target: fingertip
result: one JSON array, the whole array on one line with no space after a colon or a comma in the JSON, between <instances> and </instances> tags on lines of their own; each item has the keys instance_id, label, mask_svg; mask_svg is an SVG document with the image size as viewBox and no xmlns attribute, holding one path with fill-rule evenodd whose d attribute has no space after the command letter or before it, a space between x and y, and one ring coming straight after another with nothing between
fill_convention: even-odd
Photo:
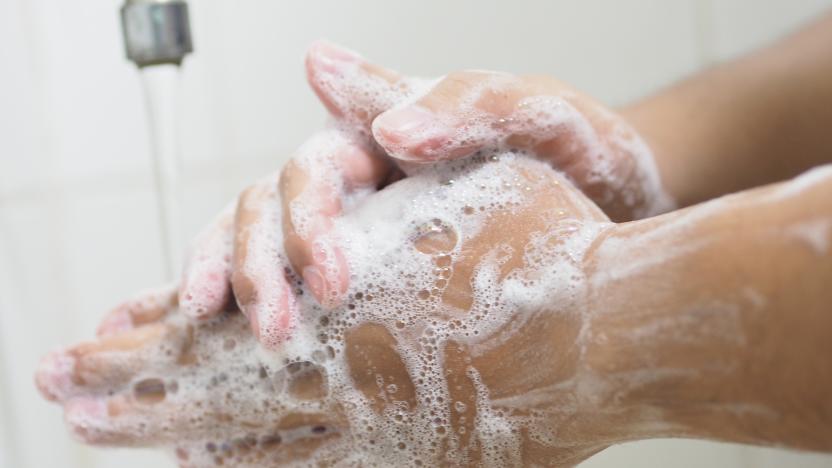
<instances>
[{"instance_id":1,"label":"fingertip","mask_svg":"<svg viewBox=\"0 0 832 468\"><path fill-rule=\"evenodd\" d=\"M355 63L362 60L361 56L357 53L347 48L335 44L325 39L319 39L310 44L305 55L305 61L308 72L320 70L332 73L339 71L341 65L349 63Z\"/></svg>"},{"instance_id":2,"label":"fingertip","mask_svg":"<svg viewBox=\"0 0 832 468\"><path fill-rule=\"evenodd\" d=\"M233 293L238 306L240 310L246 317L250 317L251 315L250 311L254 304L257 297L257 294L254 282L246 275L236 270L232 275L231 281Z\"/></svg>"},{"instance_id":3,"label":"fingertip","mask_svg":"<svg viewBox=\"0 0 832 468\"><path fill-rule=\"evenodd\" d=\"M390 110L379 115L372 123L372 132L375 139L391 156L404 161L427 161L441 159L443 150L452 144L454 129L448 125L437 115L431 111L419 105L413 105L398 109Z\"/></svg>"},{"instance_id":4,"label":"fingertip","mask_svg":"<svg viewBox=\"0 0 832 468\"><path fill-rule=\"evenodd\" d=\"M204 320L215 316L220 313L228 301L230 292L228 283L227 272L211 270L209 271L196 271L187 278L179 294L179 300L180 310L189 318L195 320Z\"/></svg>"},{"instance_id":5,"label":"fingertip","mask_svg":"<svg viewBox=\"0 0 832 468\"><path fill-rule=\"evenodd\" d=\"M36 371L35 380L36 386L43 397L48 400L58 402L62 401L70 394L74 384L72 378L77 360L69 354L59 351L55 351L50 353L41 359Z\"/></svg>"},{"instance_id":6,"label":"fingertip","mask_svg":"<svg viewBox=\"0 0 832 468\"><path fill-rule=\"evenodd\" d=\"M239 274L234 277L233 283L239 307L248 320L251 330L257 341L267 349L274 350L291 337L291 333L295 329L298 309L292 290L285 278L272 278L267 288L258 285L245 275Z\"/></svg>"},{"instance_id":7,"label":"fingertip","mask_svg":"<svg viewBox=\"0 0 832 468\"><path fill-rule=\"evenodd\" d=\"M331 114L339 120L344 119L362 132L367 131L370 123L374 117L405 97L410 91L410 81L406 80L397 72L369 62L356 52L323 40L315 41L308 49L305 58L305 65L307 80L312 89Z\"/></svg>"},{"instance_id":8,"label":"fingertip","mask_svg":"<svg viewBox=\"0 0 832 468\"><path fill-rule=\"evenodd\" d=\"M105 400L89 397L77 397L66 403L65 408L64 419L72 434L81 441L88 444L102 444L111 441L113 434L106 429L108 418L107 404Z\"/></svg>"},{"instance_id":9,"label":"fingertip","mask_svg":"<svg viewBox=\"0 0 832 468\"><path fill-rule=\"evenodd\" d=\"M252 314L249 318L253 330L258 341L267 349L276 350L284 343L290 339L295 328L298 314L298 307L294 296L288 284L284 281L280 287L280 291L275 301L265 306L259 307L256 314Z\"/></svg>"},{"instance_id":10,"label":"fingertip","mask_svg":"<svg viewBox=\"0 0 832 468\"><path fill-rule=\"evenodd\" d=\"M397 109L388 110L377 117L373 124L373 130L378 132L386 139L398 143L417 140L427 133L439 133L443 126L436 115L428 109L418 105L413 105Z\"/></svg>"},{"instance_id":11,"label":"fingertip","mask_svg":"<svg viewBox=\"0 0 832 468\"><path fill-rule=\"evenodd\" d=\"M304 266L301 273L304 283L320 305L325 308L332 309L340 304L348 288L349 280L349 268L343 253L339 247L319 240L315 245L310 256L314 263Z\"/></svg>"},{"instance_id":12,"label":"fingertip","mask_svg":"<svg viewBox=\"0 0 832 468\"><path fill-rule=\"evenodd\" d=\"M189 319L198 320L210 318L222 312L229 300L231 292L230 280L233 249L233 207L228 205L217 217L194 241L193 251L183 274L178 297L179 308Z\"/></svg>"},{"instance_id":13,"label":"fingertip","mask_svg":"<svg viewBox=\"0 0 832 468\"><path fill-rule=\"evenodd\" d=\"M332 80L339 80L345 75L347 67L353 66L362 59L358 55L347 49L341 48L325 40L319 40L312 43L307 50L305 57L305 66L308 82L320 100L332 115L339 118L344 116L345 110L335 94L335 84Z\"/></svg>"},{"instance_id":14,"label":"fingertip","mask_svg":"<svg viewBox=\"0 0 832 468\"><path fill-rule=\"evenodd\" d=\"M393 166L391 161L383 155L371 151L362 145L354 144L347 144L334 155L339 164L347 190L352 190L364 188L376 188L389 173ZM342 203L339 196L333 196L333 204L337 204L337 211L333 214L340 214Z\"/></svg>"},{"instance_id":15,"label":"fingertip","mask_svg":"<svg viewBox=\"0 0 832 468\"><path fill-rule=\"evenodd\" d=\"M324 303L328 297L326 285L321 270L316 266L310 265L303 268L302 274L305 285L306 284L310 291L319 303Z\"/></svg>"}]
</instances>

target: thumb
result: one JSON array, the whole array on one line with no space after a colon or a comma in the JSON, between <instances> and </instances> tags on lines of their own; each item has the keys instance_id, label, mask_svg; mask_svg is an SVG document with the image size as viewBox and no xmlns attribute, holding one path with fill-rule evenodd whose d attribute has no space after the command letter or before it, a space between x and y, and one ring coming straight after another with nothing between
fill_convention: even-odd
<instances>
[{"instance_id":1,"label":"thumb","mask_svg":"<svg viewBox=\"0 0 832 468\"><path fill-rule=\"evenodd\" d=\"M372 128L374 139L393 157L405 161L424 162L461 158L488 146L494 146L518 131L516 119L510 118L518 102L535 92L514 76L496 72L476 71L464 71L451 74L437 81L432 88L413 103L384 112L375 119Z\"/></svg>"},{"instance_id":2,"label":"thumb","mask_svg":"<svg viewBox=\"0 0 832 468\"><path fill-rule=\"evenodd\" d=\"M396 72L369 62L358 54L350 50L325 41L320 40L313 43L307 51L305 61L308 83L333 117L356 126L360 130L369 131L370 122L380 113L392 107L407 96L411 87L408 79Z\"/></svg>"}]
</instances>

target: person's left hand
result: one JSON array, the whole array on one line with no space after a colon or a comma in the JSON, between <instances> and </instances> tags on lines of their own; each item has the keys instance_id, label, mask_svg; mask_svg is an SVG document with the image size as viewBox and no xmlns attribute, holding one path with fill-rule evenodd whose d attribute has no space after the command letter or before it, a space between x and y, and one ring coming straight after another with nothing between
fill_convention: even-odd
<instances>
[{"instance_id":1,"label":"person's left hand","mask_svg":"<svg viewBox=\"0 0 832 468\"><path fill-rule=\"evenodd\" d=\"M350 272L344 261L340 241L332 230L334 221L367 196L420 164L469 157L471 153L505 147L524 150L562 171L614 220L627 220L668 208L648 149L622 118L587 96L554 79L478 71L454 73L434 83L404 76L365 60L353 52L319 41L308 50L306 61L308 81L335 120L337 129L323 132L301 147L282 171L279 191L277 177L266 178L258 189L242 194L233 228L218 223L212 234L203 235L186 273L179 299L187 315L210 317L220 310L231 289L241 310L249 317L256 335L269 347L285 339L296 311L284 273L268 266L275 264L275 230L282 226L282 242L293 269L324 307L338 306L349 285ZM268 209L247 208L253 199L269 198ZM283 205L283 219L274 219L274 205ZM432 113L428 121L404 117L427 113ZM232 256L230 240L218 248L218 240L234 238Z\"/></svg>"},{"instance_id":2,"label":"person's left hand","mask_svg":"<svg viewBox=\"0 0 832 468\"><path fill-rule=\"evenodd\" d=\"M255 335L267 347L275 347L286 339L297 315L293 289L286 279L287 272L274 267L285 252L291 268L304 282L319 302L329 307L339 304L349 284L349 273L338 240L332 233L333 222L347 207L402 176L401 170L375 144L370 135L370 124L376 115L398 103L424 85L422 81L408 78L365 62L356 62L347 75L341 67L341 60L355 60L352 53L319 41L308 50L306 65L309 82L335 119L337 128L320 132L300 147L281 173L266 177L240 195L235 212L228 208L194 241L177 297L184 315L197 320L211 319L220 313L232 297L248 319ZM130 322L123 313L107 327ZM282 206L282 216L276 216Z\"/></svg>"},{"instance_id":3,"label":"person's left hand","mask_svg":"<svg viewBox=\"0 0 832 468\"><path fill-rule=\"evenodd\" d=\"M157 446L171 449L181 467L204 467L228 463L232 466L276 466L308 457L321 445L340 436L345 427L338 406L320 399L327 390L320 368L311 361L289 365L257 358L259 345L248 328L247 320L235 310L229 310L209 321L192 322L177 309L176 288L165 288L120 305L105 317L97 339L48 355L39 366L36 382L43 396L62 405L66 423L77 438L88 444L110 446Z\"/></svg>"}]
</instances>

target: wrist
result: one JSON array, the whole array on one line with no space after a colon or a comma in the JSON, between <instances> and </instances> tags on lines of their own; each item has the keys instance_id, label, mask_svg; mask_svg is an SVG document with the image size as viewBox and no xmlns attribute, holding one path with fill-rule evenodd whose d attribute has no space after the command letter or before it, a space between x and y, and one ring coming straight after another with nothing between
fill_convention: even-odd
<instances>
[{"instance_id":1,"label":"wrist","mask_svg":"<svg viewBox=\"0 0 832 468\"><path fill-rule=\"evenodd\" d=\"M605 390L604 399L616 402L616 411L628 415L617 423L640 439L664 437L694 437L743 442L740 425L746 420L731 411L743 408L743 404L734 404L742 389L736 374L744 343L731 332L740 326L731 306L707 298L717 280L700 273L712 267L711 251L694 249L684 251L677 248L683 236L678 231L666 237L668 226L666 220L654 218L649 220L618 225L601 239L594 250L588 274L590 284L585 363L587 369ZM702 234L691 228L693 237Z\"/></svg>"},{"instance_id":2,"label":"wrist","mask_svg":"<svg viewBox=\"0 0 832 468\"><path fill-rule=\"evenodd\" d=\"M828 397L827 360L819 359L829 347L828 318L830 265L801 239L787 235L796 227L828 222L830 189L827 170L817 170L790 185L771 186L647 220L617 225L601 236L588 254L584 368L607 389L604 401L617 401L641 410L642 419L636 419L637 427L655 429L645 436L681 436L757 444L783 444L797 448L829 450L829 424L818 421L817 414L831 414Z\"/></svg>"}]
</instances>

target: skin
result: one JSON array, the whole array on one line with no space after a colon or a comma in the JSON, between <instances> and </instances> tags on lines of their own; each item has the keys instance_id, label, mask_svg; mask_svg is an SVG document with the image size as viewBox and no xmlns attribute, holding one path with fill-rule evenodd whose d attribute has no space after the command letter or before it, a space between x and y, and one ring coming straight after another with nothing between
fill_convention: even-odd
<instances>
[{"instance_id":1,"label":"skin","mask_svg":"<svg viewBox=\"0 0 832 468\"><path fill-rule=\"evenodd\" d=\"M483 376L499 376L485 383L492 393L514 396L535 388L510 388L525 360L506 366L514 356L550 351L563 364L550 373L534 373L542 382L562 384L553 402L576 399L582 403L567 418L552 416L546 423L561 435L559 447L535 447L524 434L523 461L570 466L614 442L653 437L690 437L830 451L829 364L817 356L829 356L828 315L830 268L829 168L822 177L790 183L791 188L769 187L644 221L611 225L586 254L587 302L579 306L580 324L563 322L568 313L542 314L541 322L517 332L516 340L490 358L451 343L446 366L470 362ZM620 118L553 79L472 72L450 75L423 95L418 84L323 44L311 50L306 66L314 89L342 125L343 141L329 153L335 171L319 179L303 159L317 160L302 151L281 177L279 197L274 194L275 178L251 193L233 225L220 222L201 245L205 252L220 252L234 261L202 261L207 277L228 279L258 338L274 349L291 337L291 323L303 312L292 308L292 266L323 305L336 308L350 290L343 254L330 237L332 220L349 214L342 201L355 194L366 196L403 175L386 157L408 160L399 167L446 158L463 158L479 149L503 145L524 149L560 168L616 221L640 216L650 197L628 195L634 188L581 177L592 170L589 156L556 139L529 144L527 136L541 129L497 125L498 136L452 146L454 133L469 123L471 107L462 97L483 82L500 81L498 92L487 92L473 104L478 119L503 124L529 95L555 97L577 109L611 159L627 173L638 159L605 140L610 121L629 123L648 141L672 197L684 206L732 191L788 177L827 160L832 146L821 122L830 122L829 53L819 44L829 44L830 17L767 50L710 71L622 111ZM102 328L136 328L68 354L96 356L98 352L131 352L170 334L164 299L145 309L135 304L121 308ZM107 366L81 366L88 374L81 380L55 373L55 365L46 364L38 380L45 395L63 402L68 413L101 410L86 385L112 386L129 378ZM285 269L265 275L245 266L264 242L244 233L253 224L275 221L267 214L282 204L285 254L273 242L266 248ZM389 371L405 387L408 380L396 357L368 361L367 354L347 354L345 365L353 368L355 385L372 401L372 385L361 383L362 365ZM323 72L343 79L345 62L351 73L391 88L385 100L365 103L339 99L362 80L316 80ZM203 320L223 312L229 281L219 281L206 300L182 309ZM390 333L372 326L347 335L361 349L390 349ZM534 223L511 218L493 232L521 238L534 232ZM294 200L312 207L315 230L299 229L290 206ZM424 114L397 115L404 109L386 110L408 97L436 120L425 125ZM326 408L326 426L340 436L349 433L337 408ZM414 142L401 128L408 118L430 128L423 140ZM119 436L90 442L135 443L106 415L100 424ZM452 287L446 304L465 309L465 281ZM280 460L302 459L313 449L278 449ZM203 447L200 432L183 423L174 433L193 433L194 447ZM310 428L310 421L286 408L296 427ZM601 378L591 393L583 386L587 375ZM463 272L476 269L462 257L453 266ZM175 438L172 433L138 443L164 443ZM467 238L464 251L478 252L479 241ZM569 213L582 221L599 221L580 210ZM202 281L192 281L182 291L203 291ZM471 388L461 381L454 385L470 393L458 396L472 402ZM294 442L318 447L319 439L302 437ZM528 200L538 215L547 201ZM470 460L482 455L468 439ZM133 407L122 399L114 416ZM655 262L643 262L660 251L668 256ZM571 337L578 354L562 347ZM510 232L517 226L531 226L532 231ZM279 306L254 313L263 303ZM72 391L57 390L69 380Z\"/></svg>"},{"instance_id":2,"label":"skin","mask_svg":"<svg viewBox=\"0 0 832 468\"><path fill-rule=\"evenodd\" d=\"M552 226L598 226L594 236L581 246L578 296L564 296L556 286L535 311L518 302L507 326L474 341L446 341L441 349L450 401L463 401L475 413L511 406L521 431L520 465L571 466L614 443L657 437L692 437L832 452L832 368L825 356L832 355L832 316L828 312L832 263L832 165L785 184L764 187L646 220L615 225L583 195L555 172L534 170L519 164L522 181L534 186L515 209L496 209L488 214L485 230L455 232L460 246L451 254L453 274L437 308L425 311L439 316L471 308L471 277L495 245L513 245L522 252L536 234L552 233ZM308 459L316 453L330 453L318 461L327 466L341 460L332 446L352 447L363 442L338 403L350 399L338 392L358 392L377 415L401 401L416 409L423 404L397 350L407 335L370 316L344 333L345 350L329 359L349 373L349 387L338 387L311 364L292 369L254 352L257 344L240 313L229 309L218 319L194 325L181 318L173 292L116 309L104 324L128 311L132 320L113 330L103 327L99 339L46 357L36 379L44 396L63 405L70 428L83 440L96 445L173 445L181 466L204 466L219 457L238 466L266 466ZM233 414L223 402L227 389L220 385L196 392L169 392L164 399L141 400L134 391L138 382L149 375L177 381L180 388L204 383L193 376L201 365L228 372L252 362L268 367L268 377L288 371L288 386L274 393L269 412L242 385ZM482 456L479 431L469 425L459 451L440 450L430 465L475 464ZM545 428L556 433L554 444L534 442L521 415L537 407ZM516 252L501 268L500 279L512 274L540 279ZM403 247L429 253L442 248L443 239L426 235ZM230 338L249 360L242 363L211 350ZM415 305L419 284L388 291L399 304ZM475 369L491 397L489 403L480 402L466 370ZM381 394L373 376L381 375L400 389L394 394ZM567 228L551 238L553 253L573 235ZM404 181L384 189L386 196L407 198ZM148 359L149 353L162 345L175 351L165 359ZM255 366L240 381L264 379ZM449 423L454 430L470 422L453 417Z\"/></svg>"},{"instance_id":3,"label":"skin","mask_svg":"<svg viewBox=\"0 0 832 468\"><path fill-rule=\"evenodd\" d=\"M463 158L477 151L498 146L522 149L562 171L615 221L626 221L700 202L740 190L784 180L830 160L832 140L824 122L832 121L832 60L827 45L832 43L832 15L827 15L801 31L765 49L698 74L670 88L614 112L562 82L543 76L514 76L496 72L466 71L452 73L429 86L372 63L352 52L320 41L310 48L306 60L308 82L345 133L344 145L331 151L327 171L304 169L309 156L300 151L283 170L281 194L284 205L294 202L306 206L317 229L299 234L291 210L285 209L282 223L286 253L298 275L303 277L317 300L331 308L339 303L348 284L348 273L337 240L329 235L332 222L343 214L343 200L359 190L367 194L404 175L400 169L447 159ZM560 124L523 123L524 105L542 102L575 110L576 115ZM279 282L281 291L289 291L285 282L256 273L245 274L237 267L237 283L262 289ZM198 298L206 296L224 297L226 286L199 281L199 274L185 293ZM267 310L244 302L238 305L250 317L286 316L290 311ZM287 336L275 322L261 321L252 327L274 329L268 336ZM221 310L222 301L198 300L212 305L203 309L209 318ZM486 126L491 132L472 139L459 137L472 129ZM644 178L653 162L657 166L661 183ZM231 278L228 269L210 275ZM597 154L609 163L601 171ZM369 100L367 90L374 90L376 97Z\"/></svg>"},{"instance_id":4,"label":"skin","mask_svg":"<svg viewBox=\"0 0 832 468\"><path fill-rule=\"evenodd\" d=\"M654 219L620 225L601 241L592 264L594 311L612 311L594 315L592 326L605 331L595 358L606 371L624 376L632 372L679 368L691 370L630 389L617 387L616 394L633 396L666 414L665 420L679 426L667 435L832 452L832 402L828 392L832 383L832 345L829 340L832 264L832 204L832 166L827 165L797 179L806 182L814 177L814 183L789 182L743 192ZM617 274L632 267L621 261L618 246L631 248L632 258L649 258L650 252L671 252L664 259L617 278ZM799 227L817 225L818 244ZM654 236L652 230L668 228L662 235ZM604 243L614 242L614 248L604 249ZM801 193L790 188L803 187Z\"/></svg>"},{"instance_id":5,"label":"skin","mask_svg":"<svg viewBox=\"0 0 832 468\"><path fill-rule=\"evenodd\" d=\"M830 161L832 153L832 136L827 130L832 113L832 14L828 13L801 30L766 48L698 74L654 95L624 108L620 112L648 142L654 152L665 185L682 207L725 194L790 178L810 168Z\"/></svg>"},{"instance_id":6,"label":"skin","mask_svg":"<svg viewBox=\"0 0 832 468\"><path fill-rule=\"evenodd\" d=\"M368 138L370 122L378 113L409 94L408 87L398 75L370 64L363 64L356 83L360 88L381 81L390 93L391 101L366 102L341 110L337 108L332 97L335 93L356 92L348 83L331 82L337 89L318 84L320 76L335 73L332 63L354 55L321 42L311 46L306 60L307 75L315 91L326 98L322 101L344 125L340 140L334 147L323 148L315 135L299 149L280 173L267 178L240 195L236 217L230 223L228 215L222 216L195 241L178 296L185 314L195 319L211 319L222 312L229 297L233 296L238 306L249 319L256 337L272 337L261 342L268 347L275 346L287 338L292 320L298 313L293 309L291 288L283 273L251 266L262 256L284 251L294 271L305 280L311 292L321 303L331 307L338 305L348 285L349 272L337 243L331 236L332 219L342 214L343 198L358 191L371 192L378 186L401 177L401 172ZM283 246L269 245L268 230L256 230L251 227L265 222L276 205L282 205ZM311 214L311 227L302 233L298 231L289 205L294 201L303 204ZM321 157L332 168L327 171L310 171L311 163L322 164ZM327 251L334 263L328 262ZM233 239L229 243L219 239Z\"/></svg>"},{"instance_id":7,"label":"skin","mask_svg":"<svg viewBox=\"0 0 832 468\"><path fill-rule=\"evenodd\" d=\"M635 152L631 143L641 141L627 124L596 101L551 78L539 76L516 77L488 72L461 72L449 75L432 88L425 88L424 83L368 62L353 52L321 41L310 47L305 62L310 85L339 125L340 142L323 150L315 135L301 147L272 183L278 181L283 210L282 225L285 251L295 272L301 276L319 302L328 307L338 306L349 284L349 272L336 237L332 236L333 220L343 215L345 198L359 199L404 176L408 165L412 165L416 154L433 161L446 152L459 159L505 140L510 147L525 150L559 168L614 219L624 220L667 209L673 204L648 188L638 168L649 155ZM247 251L262 251L263 247L249 247L258 240L249 238L250 226L262 222L262 216L238 216L234 228L234 259L230 269L217 257L228 256L228 251L201 239L227 237L227 226L215 225L213 235L203 235L195 250L218 259L201 263L215 266L209 271L185 272L189 281L179 295L201 304L211 304L197 313L185 307L187 315L209 318L222 311L222 302L203 297L227 297L226 285L201 283L200 278L224 276L229 279L240 309L249 317L257 336L275 336L279 339L263 341L266 346L275 346L289 335L286 326L265 317L292 317L297 311L268 304L290 304L288 283L279 274L246 266ZM384 112L402 102L423 95L416 103L437 113L451 112L466 90L499 79L498 87L480 96L473 109L480 118L498 127L492 139L479 140L475 146L437 148L435 141L409 147L398 131L387 129L383 120L401 120L392 112ZM541 98L553 101L548 104L570 108L570 119L549 129L558 135L538 138L539 129L524 123L513 124L513 110ZM608 174L597 177L597 164L583 154L590 146L612 164ZM304 221L312 227L300 230L290 205L304 206ZM247 205L253 196L248 190L241 195L239 206ZM411 162L395 164L390 157L408 158ZM589 127L590 140L578 134ZM371 99L367 90L377 91ZM406 108L396 112L413 112ZM266 296L273 300L256 300Z\"/></svg>"}]
</instances>

